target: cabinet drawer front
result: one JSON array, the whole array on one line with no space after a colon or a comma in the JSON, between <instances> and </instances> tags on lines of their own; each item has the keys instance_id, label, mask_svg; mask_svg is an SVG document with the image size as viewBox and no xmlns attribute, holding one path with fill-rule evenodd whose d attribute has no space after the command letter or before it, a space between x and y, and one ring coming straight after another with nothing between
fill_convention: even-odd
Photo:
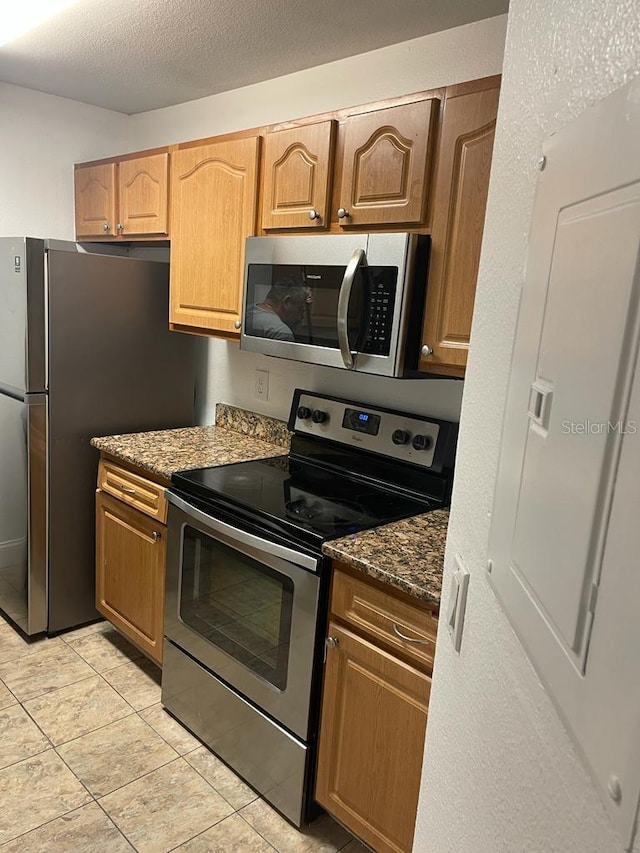
<instances>
[{"instance_id":1,"label":"cabinet drawer front","mask_svg":"<svg viewBox=\"0 0 640 853\"><path fill-rule=\"evenodd\" d=\"M164 523L167 516L167 504L163 487L106 460L101 460L99 465L98 488L117 498L127 504Z\"/></svg>"},{"instance_id":2,"label":"cabinet drawer front","mask_svg":"<svg viewBox=\"0 0 640 853\"><path fill-rule=\"evenodd\" d=\"M422 668L432 669L434 657L437 631L437 618L427 611L394 597L392 593L387 593L336 568L334 572L331 605L332 613L375 641L381 641L388 647L402 651L404 655Z\"/></svg>"}]
</instances>

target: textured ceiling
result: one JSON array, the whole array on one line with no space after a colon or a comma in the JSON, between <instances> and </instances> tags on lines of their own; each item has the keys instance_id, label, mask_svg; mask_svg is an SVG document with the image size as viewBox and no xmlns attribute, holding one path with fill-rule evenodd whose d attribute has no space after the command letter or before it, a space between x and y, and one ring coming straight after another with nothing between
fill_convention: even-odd
<instances>
[{"instance_id":1,"label":"textured ceiling","mask_svg":"<svg viewBox=\"0 0 640 853\"><path fill-rule=\"evenodd\" d=\"M132 114L212 95L506 12L509 0L81 0L41 26L0 49L0 82L9 83Z\"/></svg>"}]
</instances>

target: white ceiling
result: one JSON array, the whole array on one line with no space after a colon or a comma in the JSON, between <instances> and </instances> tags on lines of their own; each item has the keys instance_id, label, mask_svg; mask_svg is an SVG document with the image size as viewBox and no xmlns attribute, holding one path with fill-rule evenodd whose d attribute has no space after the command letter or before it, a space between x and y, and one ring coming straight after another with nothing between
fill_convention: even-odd
<instances>
[{"instance_id":1,"label":"white ceiling","mask_svg":"<svg viewBox=\"0 0 640 853\"><path fill-rule=\"evenodd\" d=\"M509 0L81 0L14 42L0 47L0 81L131 114L156 109L237 88L506 12Z\"/></svg>"}]
</instances>

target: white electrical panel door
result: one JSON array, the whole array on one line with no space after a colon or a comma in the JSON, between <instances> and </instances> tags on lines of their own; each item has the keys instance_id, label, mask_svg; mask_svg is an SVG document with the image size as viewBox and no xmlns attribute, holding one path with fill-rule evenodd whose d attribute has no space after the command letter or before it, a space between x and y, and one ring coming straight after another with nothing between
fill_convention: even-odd
<instances>
[{"instance_id":1,"label":"white electrical panel door","mask_svg":"<svg viewBox=\"0 0 640 853\"><path fill-rule=\"evenodd\" d=\"M620 732L616 702L634 701L627 682L640 674L620 670L617 689L607 674L608 707L597 689L604 672L590 664L594 645L607 635L598 603L613 509L621 454L628 441L640 460L640 431L628 417L637 359L640 318L640 81L634 82L592 108L546 143L532 220L526 276L513 355L489 545L491 580L516 630L564 718L598 784L609 811L630 845L640 789L640 692L638 696L637 725ZM617 640L640 648L640 629L630 625L628 634ZM627 760L636 749L636 763Z\"/></svg>"}]
</instances>

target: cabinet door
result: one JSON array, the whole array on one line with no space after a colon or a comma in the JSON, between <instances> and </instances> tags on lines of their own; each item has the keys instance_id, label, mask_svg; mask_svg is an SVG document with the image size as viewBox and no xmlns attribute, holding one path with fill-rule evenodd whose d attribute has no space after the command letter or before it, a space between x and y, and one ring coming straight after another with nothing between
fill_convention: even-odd
<instances>
[{"instance_id":1,"label":"cabinet door","mask_svg":"<svg viewBox=\"0 0 640 853\"><path fill-rule=\"evenodd\" d=\"M320 123L283 130L268 134L265 139L262 225L262 229L301 228L327 228L329 219L330 187L335 121L326 121Z\"/></svg>"},{"instance_id":2,"label":"cabinet door","mask_svg":"<svg viewBox=\"0 0 640 853\"><path fill-rule=\"evenodd\" d=\"M120 235L125 238L136 235L166 235L168 222L168 152L120 162L118 166L119 214L117 229Z\"/></svg>"},{"instance_id":3,"label":"cabinet door","mask_svg":"<svg viewBox=\"0 0 640 853\"><path fill-rule=\"evenodd\" d=\"M325 668L316 788L316 800L331 814L380 853L411 851L415 824L431 681L429 677L332 622L328 634L338 642L335 647L328 649Z\"/></svg>"},{"instance_id":4,"label":"cabinet door","mask_svg":"<svg viewBox=\"0 0 640 853\"><path fill-rule=\"evenodd\" d=\"M255 234L255 229L259 138L251 137L180 150L172 154L171 208L170 323L233 336L239 335L235 324L240 321L245 239Z\"/></svg>"},{"instance_id":5,"label":"cabinet door","mask_svg":"<svg viewBox=\"0 0 640 853\"><path fill-rule=\"evenodd\" d=\"M366 226L391 225L418 226L423 224L426 217L427 188L435 113L440 101L429 99L424 101L407 104L349 117L342 128L343 142L341 187L337 207L346 211L346 215L337 220L343 226Z\"/></svg>"},{"instance_id":6,"label":"cabinet door","mask_svg":"<svg viewBox=\"0 0 640 853\"><path fill-rule=\"evenodd\" d=\"M162 661L163 622L166 539L166 527L98 490L96 497L96 608L124 634L158 663Z\"/></svg>"},{"instance_id":7,"label":"cabinet door","mask_svg":"<svg viewBox=\"0 0 640 853\"><path fill-rule=\"evenodd\" d=\"M76 233L78 238L87 237L112 237L117 236L116 227L116 200L115 196L116 182L116 163L110 163L94 166L83 166L75 168L75 201Z\"/></svg>"},{"instance_id":8,"label":"cabinet door","mask_svg":"<svg viewBox=\"0 0 640 853\"><path fill-rule=\"evenodd\" d=\"M488 189L499 94L499 83L494 82L492 88L446 98L433 200L431 259L422 344L432 350L431 355L421 357L419 369L457 376L464 375L469 344Z\"/></svg>"}]
</instances>

